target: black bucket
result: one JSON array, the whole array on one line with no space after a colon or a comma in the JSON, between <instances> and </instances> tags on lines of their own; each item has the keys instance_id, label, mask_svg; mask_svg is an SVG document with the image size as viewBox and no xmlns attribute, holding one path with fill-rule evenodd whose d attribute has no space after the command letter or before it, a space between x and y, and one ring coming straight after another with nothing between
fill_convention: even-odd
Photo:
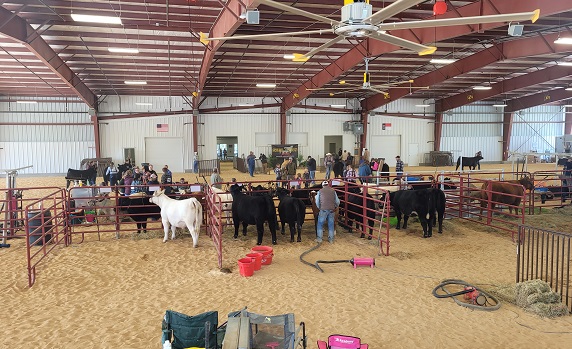
<instances>
[{"instance_id":1,"label":"black bucket","mask_svg":"<svg viewBox=\"0 0 572 349\"><path fill-rule=\"evenodd\" d=\"M30 245L34 244L37 240L41 240L36 245L43 245L43 242L51 239L51 234L45 234L50 231L52 227L52 223L47 221L49 221L51 217L51 214L49 210L43 211L43 217L44 225L42 228L42 215L40 210L33 210L28 212L27 219L28 217L28 225L29 241Z\"/></svg>"}]
</instances>

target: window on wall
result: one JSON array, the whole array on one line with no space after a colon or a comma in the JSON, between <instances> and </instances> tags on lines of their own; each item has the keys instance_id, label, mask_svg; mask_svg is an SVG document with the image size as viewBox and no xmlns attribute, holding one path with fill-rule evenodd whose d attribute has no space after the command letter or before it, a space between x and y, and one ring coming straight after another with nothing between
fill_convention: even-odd
<instances>
[{"instance_id":1,"label":"window on wall","mask_svg":"<svg viewBox=\"0 0 572 349\"><path fill-rule=\"evenodd\" d=\"M308 146L308 133L288 133L287 136L287 144L298 144L299 147L303 147Z\"/></svg>"},{"instance_id":2,"label":"window on wall","mask_svg":"<svg viewBox=\"0 0 572 349\"><path fill-rule=\"evenodd\" d=\"M275 133L270 133L259 132L255 133L255 146L258 147L263 147L267 146L271 144L275 144L276 142L276 137Z\"/></svg>"}]
</instances>

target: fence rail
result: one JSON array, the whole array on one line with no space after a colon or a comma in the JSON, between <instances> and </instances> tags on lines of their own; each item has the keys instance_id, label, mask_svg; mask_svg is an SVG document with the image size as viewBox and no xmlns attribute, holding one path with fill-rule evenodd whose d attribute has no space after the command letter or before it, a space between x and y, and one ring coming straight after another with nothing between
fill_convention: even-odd
<instances>
[{"instance_id":1,"label":"fence rail","mask_svg":"<svg viewBox=\"0 0 572 349\"><path fill-rule=\"evenodd\" d=\"M529 280L540 279L548 283L552 289L560 294L562 302L567 305L569 312L572 312L572 300L570 280L570 271L571 243L572 235L568 234L521 225L519 229L517 249L516 280L517 283Z\"/></svg>"}]
</instances>

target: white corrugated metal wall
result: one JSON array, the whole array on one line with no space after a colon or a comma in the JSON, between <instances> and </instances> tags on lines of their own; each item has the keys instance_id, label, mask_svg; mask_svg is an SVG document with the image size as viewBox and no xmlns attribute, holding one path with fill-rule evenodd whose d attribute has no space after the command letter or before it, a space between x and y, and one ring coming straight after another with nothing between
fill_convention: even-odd
<instances>
[{"instance_id":1,"label":"white corrugated metal wall","mask_svg":"<svg viewBox=\"0 0 572 349\"><path fill-rule=\"evenodd\" d=\"M100 122L100 148L102 157L110 157L117 163L124 163L124 148L135 148L135 163L149 162L145 158L146 151L145 138L149 137L182 138L183 142L183 168L189 171L192 167L192 114L182 114L180 115L164 116L107 120ZM108 96L100 106L99 116L111 116L117 113L124 113L129 112L133 113L152 112L165 112L182 110L186 105L182 97L126 96ZM158 132L156 124L168 124L168 132Z\"/></svg>"},{"instance_id":2,"label":"white corrugated metal wall","mask_svg":"<svg viewBox=\"0 0 572 349\"><path fill-rule=\"evenodd\" d=\"M78 168L81 159L95 156L93 132L87 107L82 103L49 102L47 98L45 103L32 104L0 103L3 123L17 122L29 124L4 126L0 130L0 168L12 168L34 165L33 169L21 173L63 173L69 168ZM215 158L216 136L237 136L239 141L239 154L253 151L257 154L270 152L269 144L280 142L280 122L279 107L262 108L228 112L204 113L199 116L198 140L200 156L204 159ZM135 148L137 162L145 162L145 137L181 137L184 141L184 166L188 171L192 166L192 115L183 115L107 120L100 124L101 155L123 161L123 148ZM456 151L455 155L472 155L481 149L487 161L500 161L502 157L502 114L491 105L475 104L452 110L445 114L441 144L441 150ZM343 122L360 119L358 114L315 110L297 107L292 109L287 119L287 143L300 143L300 155L324 156L324 135L342 135L344 148L353 150L357 137L350 132L343 132ZM562 108L555 106L542 106L515 113L510 150L526 152L533 150L541 152L553 148L555 137L562 135L564 115ZM378 115L369 117L367 144L373 136L400 135L401 154L408 154L410 145L417 145L419 153L427 153L433 149L433 121ZM166 112L190 109L182 97L108 96L100 106L99 116L107 116L117 113ZM415 106L428 101L409 99L401 99L378 109L377 112L404 113L433 116L433 106L421 108ZM242 104L279 103L275 98L209 98L202 103L201 109L235 106ZM346 103L345 99L308 99L302 103L307 105L326 106ZM373 157L387 156L382 149L369 149ZM169 125L169 132L157 132L156 126L160 123ZM35 123L77 123L86 125L30 125ZM391 123L391 130L382 130L382 123ZM349 100L347 106L351 107L353 102Z\"/></svg>"},{"instance_id":3,"label":"white corrugated metal wall","mask_svg":"<svg viewBox=\"0 0 572 349\"><path fill-rule=\"evenodd\" d=\"M94 131L88 111L88 107L82 102L70 97L66 103L64 98L32 98L39 103L31 104L21 104L14 102L0 102L1 123L20 123L20 125L1 125L0 131L0 154L0 169L13 169L31 165L34 167L19 172L23 174L47 174L66 173L68 168L78 169L82 159L95 156Z\"/></svg>"}]
</instances>

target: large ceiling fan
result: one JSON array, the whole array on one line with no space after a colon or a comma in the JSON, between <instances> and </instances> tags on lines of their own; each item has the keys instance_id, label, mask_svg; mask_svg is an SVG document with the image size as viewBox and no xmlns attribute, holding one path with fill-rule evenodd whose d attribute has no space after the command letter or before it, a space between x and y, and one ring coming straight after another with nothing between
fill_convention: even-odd
<instances>
[{"instance_id":1,"label":"large ceiling fan","mask_svg":"<svg viewBox=\"0 0 572 349\"><path fill-rule=\"evenodd\" d=\"M412 86L413 80L407 80L391 82L377 85L371 85L369 69L369 62L372 58L364 58L365 64L365 71L363 75L363 82L361 85L349 83L343 80L337 82L343 86L339 87L307 89L309 91L319 91L330 90L329 96L333 96L349 92L360 90L368 90L388 96L389 92L383 91L392 88L408 88L412 90L415 89L427 89L430 87L424 87ZM410 84L407 86L397 86L403 84Z\"/></svg>"},{"instance_id":2,"label":"large ceiling fan","mask_svg":"<svg viewBox=\"0 0 572 349\"><path fill-rule=\"evenodd\" d=\"M388 23L382 23L399 13L428 0L398 0L383 8L375 13L372 12L372 6L368 0L361 2L357 0L344 0L344 5L341 10L341 21L339 21L296 8L273 0L258 0L258 3L331 25L331 29L252 35L240 35L225 37L208 38L208 34L200 33L200 41L206 45L209 41L241 39L254 40L263 40L273 37L294 36L320 34L332 32L338 36L304 54L294 54L293 61L304 62L317 53L347 38L364 38L368 37L415 51L420 55L426 55L434 52L436 47L424 45L389 34L388 31L402 29L408 29L449 26L531 20L533 23L539 18L539 10L528 12L455 18Z\"/></svg>"}]
</instances>

